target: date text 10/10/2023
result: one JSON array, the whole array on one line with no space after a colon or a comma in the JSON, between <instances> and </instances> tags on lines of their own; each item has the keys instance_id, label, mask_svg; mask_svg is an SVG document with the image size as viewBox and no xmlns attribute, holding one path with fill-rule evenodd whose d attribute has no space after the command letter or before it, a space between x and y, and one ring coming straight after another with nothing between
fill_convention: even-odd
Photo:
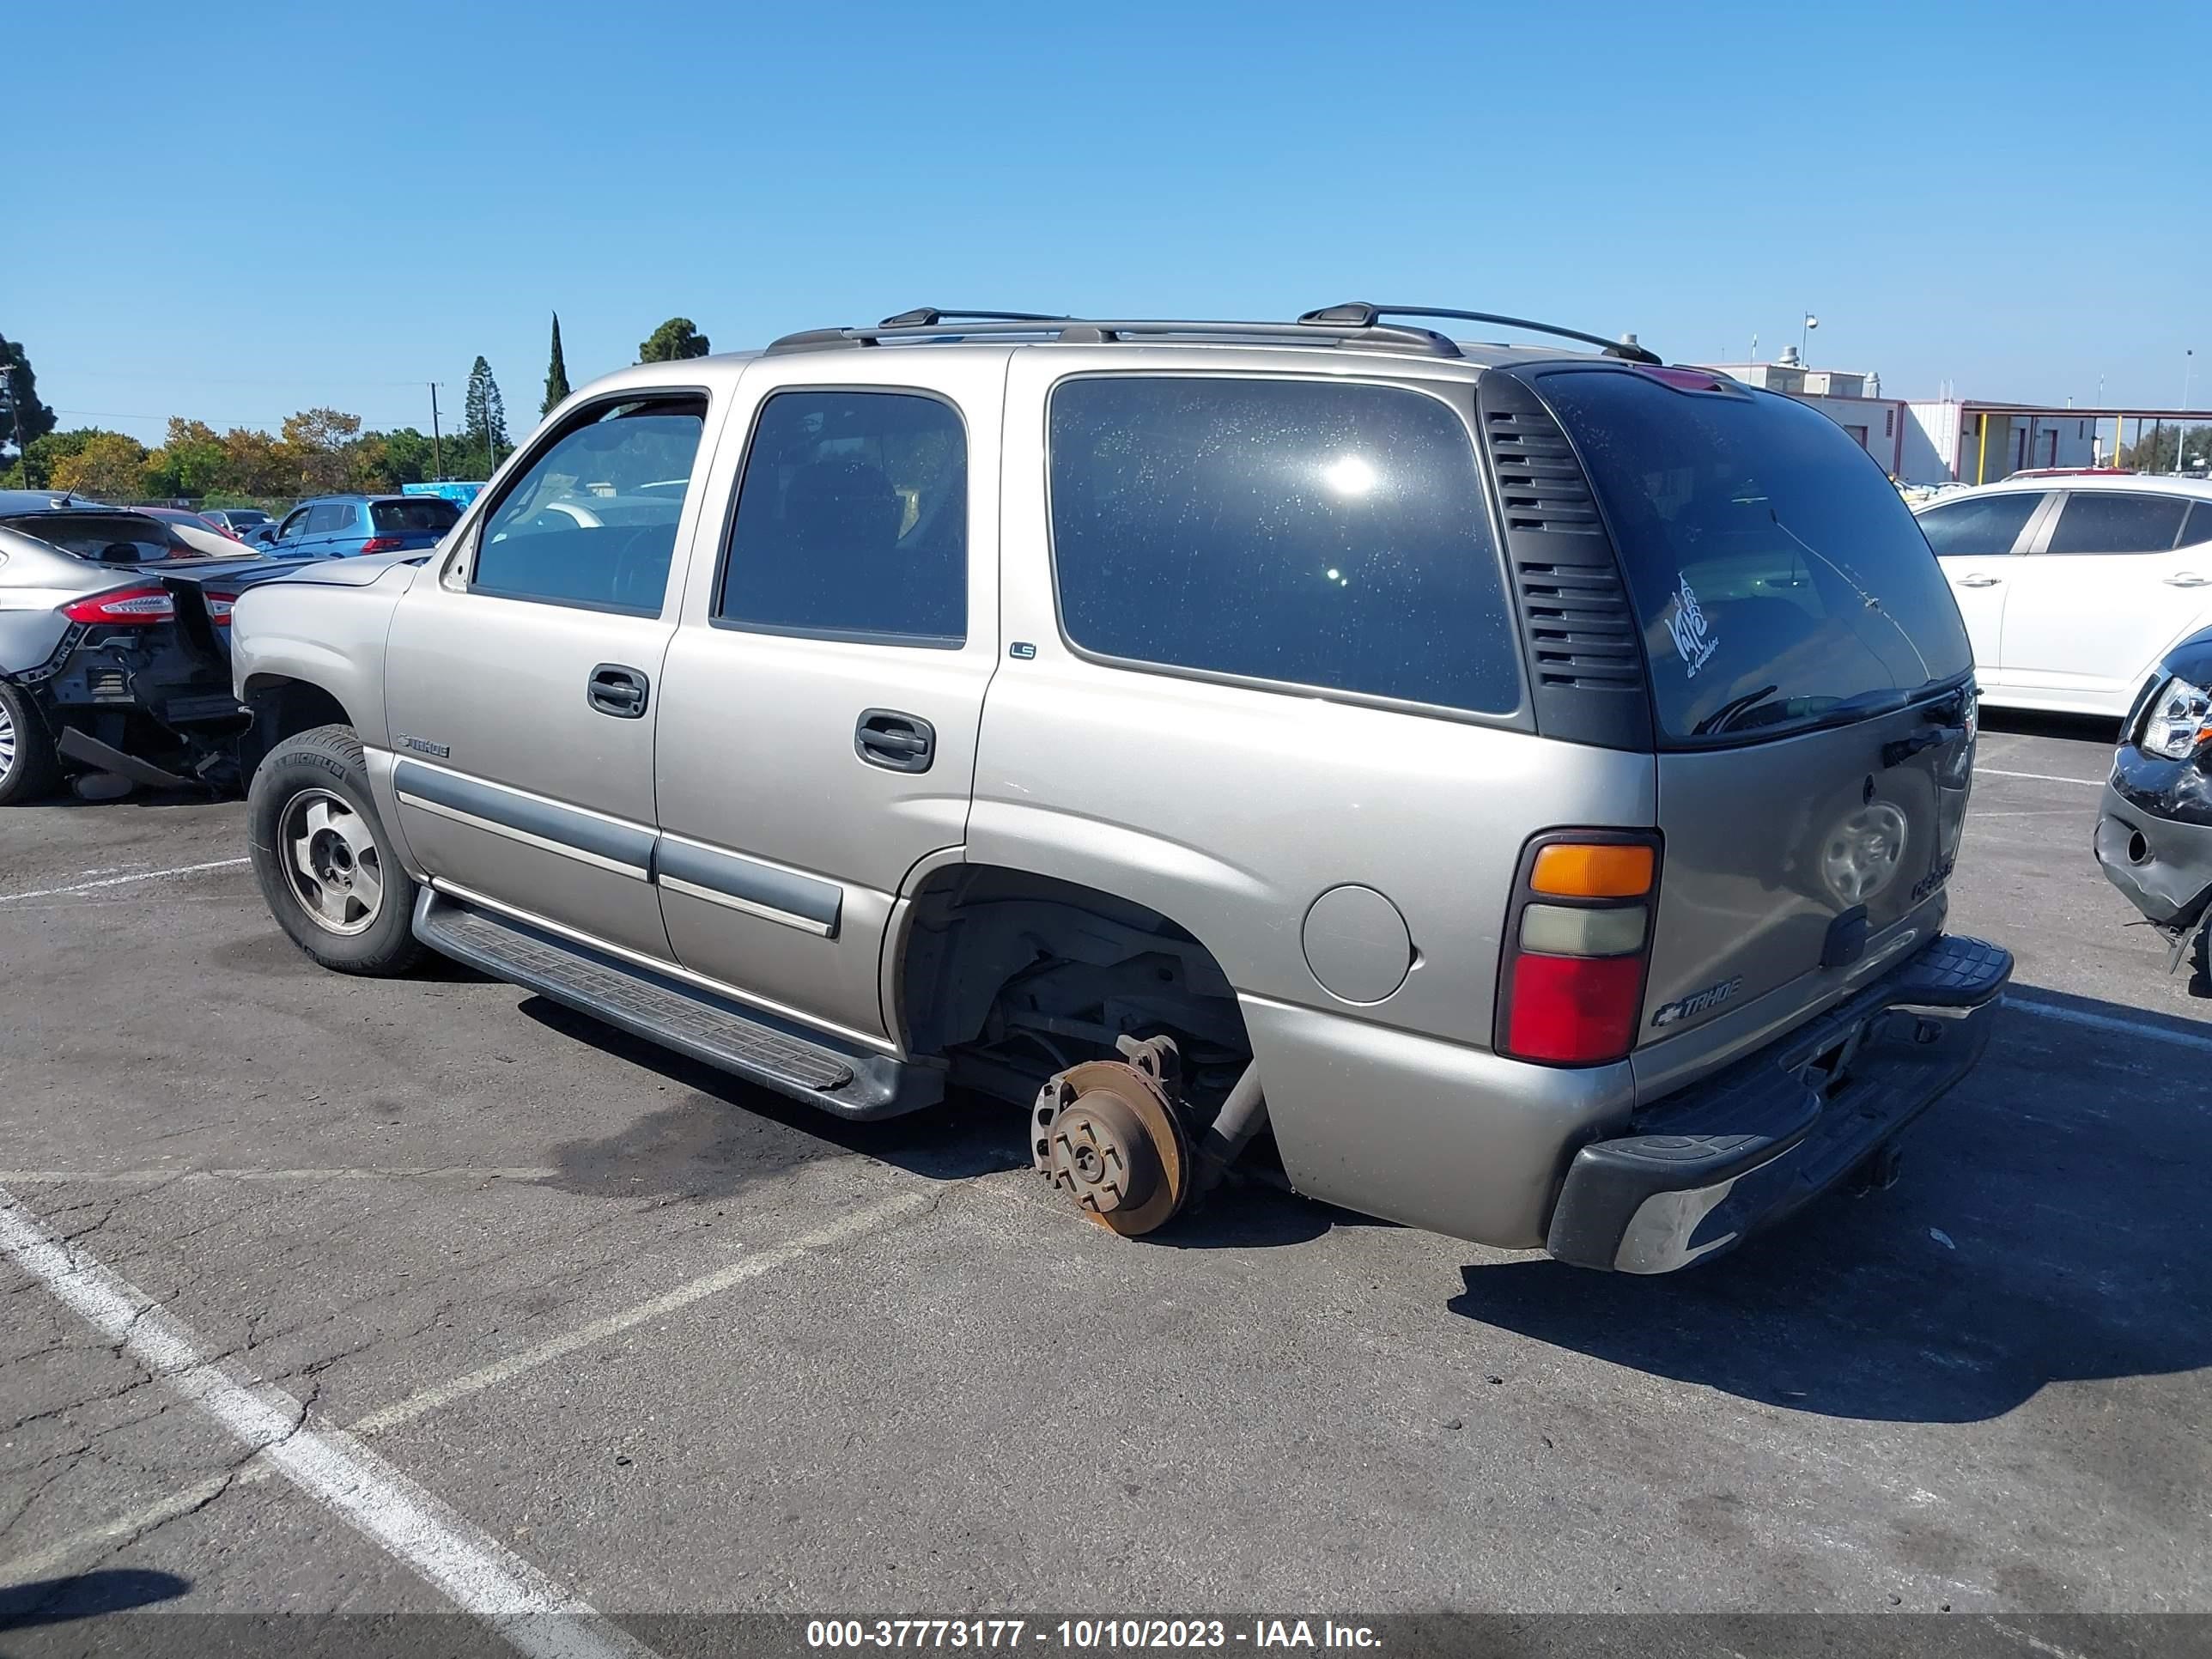
<instances>
[{"instance_id":1,"label":"date text 10/10/2023","mask_svg":"<svg viewBox=\"0 0 2212 1659\"><path fill-rule=\"evenodd\" d=\"M1080 1619L1054 1621L1006 1618L911 1618L809 1620L805 1634L809 1649L1016 1649L1036 1644L1073 1651L1243 1648L1259 1650L1376 1650L1382 1643L1370 1626L1321 1620L1253 1620L1245 1626L1211 1619Z\"/></svg>"}]
</instances>

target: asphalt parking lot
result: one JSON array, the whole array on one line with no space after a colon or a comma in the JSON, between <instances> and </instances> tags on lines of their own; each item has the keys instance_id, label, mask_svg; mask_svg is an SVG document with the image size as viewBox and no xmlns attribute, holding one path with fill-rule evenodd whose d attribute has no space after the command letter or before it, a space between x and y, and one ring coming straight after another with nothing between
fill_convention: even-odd
<instances>
[{"instance_id":1,"label":"asphalt parking lot","mask_svg":"<svg viewBox=\"0 0 2212 1659\"><path fill-rule=\"evenodd\" d=\"M1248 1190L1145 1244L1109 1237L1053 1200L1025 1164L1019 1124L961 1107L865 1128L811 1115L454 967L400 982L349 981L315 969L269 921L246 865L239 805L143 801L0 812L0 1176L15 1233L66 1240L109 1270L74 1306L16 1261L0 1270L0 1583L43 1652L100 1646L100 1597L178 1613L449 1613L479 1569L599 1609L619 1646L665 1613L1586 1611L2094 1613L2212 1611L2211 990L2140 927L2087 853L2110 727L1990 720L1952 921L2014 949L2019 974L1986 1062L1913 1132L1899 1186L1825 1201L1787 1229L1706 1268L1662 1282L1589 1274ZM255 1433L374 1474L367 1498L313 1460L254 1454ZM441 1570L389 1544L392 1528L459 1549Z\"/></svg>"}]
</instances>

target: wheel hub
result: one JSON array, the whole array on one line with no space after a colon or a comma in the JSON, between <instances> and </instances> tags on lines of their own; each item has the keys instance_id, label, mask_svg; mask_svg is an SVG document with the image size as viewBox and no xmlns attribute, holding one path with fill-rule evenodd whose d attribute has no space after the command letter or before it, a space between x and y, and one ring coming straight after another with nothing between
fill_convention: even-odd
<instances>
[{"instance_id":1,"label":"wheel hub","mask_svg":"<svg viewBox=\"0 0 2212 1659\"><path fill-rule=\"evenodd\" d=\"M316 926L333 933L349 935L364 932L375 922L382 907L384 880L381 858L368 822L343 799L327 790L307 789L293 798L283 812L278 840L286 876L302 910Z\"/></svg>"},{"instance_id":2,"label":"wheel hub","mask_svg":"<svg viewBox=\"0 0 2212 1659\"><path fill-rule=\"evenodd\" d=\"M1041 1091L1033 1114L1032 1161L1054 1188L1068 1194L1091 1219L1111 1231L1133 1237L1152 1231L1178 1212L1190 1191L1192 1166L1185 1134L1161 1077L1143 1065L1101 1060L1078 1065L1048 1080ZM1138 1056L1156 1066L1158 1056Z\"/></svg>"}]
</instances>

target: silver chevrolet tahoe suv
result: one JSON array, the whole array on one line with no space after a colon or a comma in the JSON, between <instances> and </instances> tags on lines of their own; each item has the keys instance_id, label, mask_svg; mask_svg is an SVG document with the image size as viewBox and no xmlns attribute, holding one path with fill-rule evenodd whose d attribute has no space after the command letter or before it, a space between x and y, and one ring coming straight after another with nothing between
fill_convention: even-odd
<instances>
[{"instance_id":1,"label":"silver chevrolet tahoe suv","mask_svg":"<svg viewBox=\"0 0 2212 1659\"><path fill-rule=\"evenodd\" d=\"M1942 927L1968 797L1977 714L1968 637L1926 543L1878 465L1820 412L1634 345L1484 314L1349 304L1279 323L1121 321L933 311L782 338L761 352L629 368L572 395L510 460L432 556L266 583L240 598L231 627L236 691L252 712L251 851L274 915L311 957L343 972L400 974L426 946L770 1089L851 1119L912 1112L961 1089L1025 1112L1036 1166L1095 1222L1132 1236L1166 1224L1259 1140L1297 1191L1370 1214L1600 1268L1657 1273L1712 1255L1836 1183L1887 1176L1900 1130L1974 1063L2011 958ZM1425 325L1442 318L1567 338L1591 349L1466 343Z\"/></svg>"}]
</instances>

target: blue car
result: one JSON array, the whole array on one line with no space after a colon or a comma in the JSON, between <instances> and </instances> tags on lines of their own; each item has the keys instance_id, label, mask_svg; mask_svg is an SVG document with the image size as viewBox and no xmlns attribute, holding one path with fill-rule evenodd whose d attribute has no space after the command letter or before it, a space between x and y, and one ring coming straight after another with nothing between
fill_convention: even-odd
<instances>
[{"instance_id":1,"label":"blue car","mask_svg":"<svg viewBox=\"0 0 2212 1659\"><path fill-rule=\"evenodd\" d=\"M255 545L279 558L331 558L373 553L424 550L434 546L459 519L461 508L451 501L428 496L347 495L320 497L303 502L285 516L272 535L264 531L252 538Z\"/></svg>"}]
</instances>

